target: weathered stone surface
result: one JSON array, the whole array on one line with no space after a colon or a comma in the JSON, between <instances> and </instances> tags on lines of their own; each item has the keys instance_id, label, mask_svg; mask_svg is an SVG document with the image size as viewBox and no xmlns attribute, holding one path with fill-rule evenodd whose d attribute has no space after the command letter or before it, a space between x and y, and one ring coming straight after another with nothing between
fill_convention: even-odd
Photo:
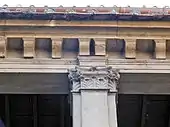
<instances>
[{"instance_id":1,"label":"weathered stone surface","mask_svg":"<svg viewBox=\"0 0 170 127\"><path fill-rule=\"evenodd\" d=\"M166 40L162 39L158 39L154 40L155 42L155 53L156 59L166 59Z\"/></svg>"},{"instance_id":2,"label":"weathered stone surface","mask_svg":"<svg viewBox=\"0 0 170 127\"><path fill-rule=\"evenodd\" d=\"M84 90L81 92L82 102L82 110L81 108L82 116L82 127L109 127L109 126L108 119L109 121L108 114L108 104L107 91L94 91L96 90L88 91Z\"/></svg>"},{"instance_id":3,"label":"weathered stone surface","mask_svg":"<svg viewBox=\"0 0 170 127\"><path fill-rule=\"evenodd\" d=\"M136 39L125 39L125 57L128 58L136 58Z\"/></svg>"},{"instance_id":4,"label":"weathered stone surface","mask_svg":"<svg viewBox=\"0 0 170 127\"><path fill-rule=\"evenodd\" d=\"M64 39L60 38L54 38L50 39L52 40L52 58L61 58L62 52L62 40Z\"/></svg>"},{"instance_id":5,"label":"weathered stone surface","mask_svg":"<svg viewBox=\"0 0 170 127\"><path fill-rule=\"evenodd\" d=\"M33 37L25 37L23 38L24 44L24 57L27 58L33 58L35 54L35 38Z\"/></svg>"},{"instance_id":6,"label":"weathered stone surface","mask_svg":"<svg viewBox=\"0 0 170 127\"><path fill-rule=\"evenodd\" d=\"M73 120L73 127L81 127L81 122L82 124L81 117L81 98L80 93L72 93L72 97L74 98L72 104L73 104L72 108L73 114L72 114L74 119Z\"/></svg>"},{"instance_id":7,"label":"weathered stone surface","mask_svg":"<svg viewBox=\"0 0 170 127\"><path fill-rule=\"evenodd\" d=\"M0 36L0 57L3 58L6 56L6 41L7 41L5 37L4 36Z\"/></svg>"},{"instance_id":8,"label":"weathered stone surface","mask_svg":"<svg viewBox=\"0 0 170 127\"><path fill-rule=\"evenodd\" d=\"M90 39L88 38L79 38L79 53L80 57L82 55L90 55Z\"/></svg>"},{"instance_id":9,"label":"weathered stone surface","mask_svg":"<svg viewBox=\"0 0 170 127\"><path fill-rule=\"evenodd\" d=\"M102 38L94 38L95 44L95 55L106 55L106 39Z\"/></svg>"}]
</instances>

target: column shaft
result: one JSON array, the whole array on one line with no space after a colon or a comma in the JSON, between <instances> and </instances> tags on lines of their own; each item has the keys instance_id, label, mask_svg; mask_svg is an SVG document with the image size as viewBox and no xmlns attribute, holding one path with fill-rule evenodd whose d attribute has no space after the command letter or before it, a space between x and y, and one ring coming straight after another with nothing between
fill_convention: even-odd
<instances>
[{"instance_id":1,"label":"column shaft","mask_svg":"<svg viewBox=\"0 0 170 127\"><path fill-rule=\"evenodd\" d=\"M118 126L117 123L117 110L116 97L116 93L109 93L108 98L108 105L109 113L108 111L109 115L109 127L117 127Z\"/></svg>"},{"instance_id":2,"label":"column shaft","mask_svg":"<svg viewBox=\"0 0 170 127\"><path fill-rule=\"evenodd\" d=\"M117 80L120 78L118 73L117 72L110 69L105 68L103 69L99 68L99 69L95 68L91 68L89 69L86 68L82 69L75 69L71 71L70 70L69 77L72 84L72 88L73 106L73 127L117 127L117 115L116 108Z\"/></svg>"},{"instance_id":3,"label":"column shaft","mask_svg":"<svg viewBox=\"0 0 170 127\"><path fill-rule=\"evenodd\" d=\"M73 118L73 127L81 127L81 98L80 93L72 93L73 100L73 104L72 109L73 107L72 111L73 109L72 113L73 111L73 116L72 114Z\"/></svg>"},{"instance_id":4,"label":"column shaft","mask_svg":"<svg viewBox=\"0 0 170 127\"><path fill-rule=\"evenodd\" d=\"M108 114L108 107L107 92L106 90L102 91L88 90L83 90L81 91L82 103L82 111L81 109L82 115L82 127L109 127Z\"/></svg>"}]
</instances>

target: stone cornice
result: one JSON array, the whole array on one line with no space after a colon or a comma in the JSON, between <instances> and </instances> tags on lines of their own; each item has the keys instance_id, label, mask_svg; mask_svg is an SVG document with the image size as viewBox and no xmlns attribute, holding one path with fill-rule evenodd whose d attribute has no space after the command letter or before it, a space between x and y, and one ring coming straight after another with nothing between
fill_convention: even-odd
<instances>
[{"instance_id":1,"label":"stone cornice","mask_svg":"<svg viewBox=\"0 0 170 127\"><path fill-rule=\"evenodd\" d=\"M169 32L170 34L170 22L160 22L152 21L148 22L126 21L115 22L105 21L100 22L100 21L89 22L81 21L83 22L69 21L59 21L29 20L0 20L0 27L1 25L0 32L1 37L0 42L0 72L25 72L48 73L67 73L67 69L69 69L77 65L84 66L110 66L115 69L118 69L120 73L170 73L170 61L167 54L167 47L166 43L169 41L170 37ZM136 45L138 39L151 39L155 44L153 54L154 52L153 59L145 60L140 60L136 57L137 51ZM35 47L35 40L39 38L47 38L51 40L52 44L52 54L48 60L39 59L34 55L36 50ZM125 41L125 54L123 59L119 59L111 58L106 48L107 40L110 39L120 39ZM71 59L64 59L62 55L63 51L62 50L63 38L74 38L79 39L79 48L75 54L76 55L78 54L77 58ZM9 59L5 52L8 52L7 43L8 38L20 38L23 42L23 46L22 59ZM93 47L95 51L94 50L94 54L90 54L90 39L93 39L95 44ZM9 29L3 29L7 27Z\"/></svg>"},{"instance_id":2,"label":"stone cornice","mask_svg":"<svg viewBox=\"0 0 170 127\"><path fill-rule=\"evenodd\" d=\"M111 67L119 69L121 73L170 73L170 60L146 60L140 59L142 60L124 59L118 59L112 60L114 59L108 59L107 64L109 66L113 66Z\"/></svg>"},{"instance_id":3,"label":"stone cornice","mask_svg":"<svg viewBox=\"0 0 170 127\"><path fill-rule=\"evenodd\" d=\"M156 23L152 28L146 25L145 27L141 28L137 26L132 28L130 24L127 28L128 24L124 27L104 27L106 26L101 27L100 24L97 26L96 27L92 26L80 26L76 27L76 26L62 27L58 22L59 26L54 27L56 26L51 25L52 27L26 27L21 26L21 27L16 26L14 29L12 26L10 26L6 29L4 29L0 28L0 35L5 37L8 38L22 38L26 37L41 38L76 38L92 39L90 38L99 39L154 39L152 40L159 39L170 39L170 35L168 34L170 31L169 27L170 25L169 23L165 25L167 26L160 26L162 25ZM156 25L161 27L157 28L155 27ZM80 28L82 27L85 27L85 29ZM107 23L104 25L108 25ZM6 26L1 25L4 27ZM106 30L107 28L107 32Z\"/></svg>"},{"instance_id":4,"label":"stone cornice","mask_svg":"<svg viewBox=\"0 0 170 127\"><path fill-rule=\"evenodd\" d=\"M75 67L78 64L76 59L21 59L17 58L19 59L0 59L0 72L7 73L19 73L17 72L26 73L67 73L67 69Z\"/></svg>"},{"instance_id":5,"label":"stone cornice","mask_svg":"<svg viewBox=\"0 0 170 127\"><path fill-rule=\"evenodd\" d=\"M103 59L99 57L85 57L83 58L87 58L80 62L83 62L80 64L79 62L79 58L78 60L74 59L26 59L0 59L0 72L9 72L7 73L14 72L33 73L68 73L68 69L74 68L75 66L79 65L85 68L90 68L91 66L106 67L110 66L114 69L119 70L120 73L170 73L170 60L147 60L123 59L111 59L109 58Z\"/></svg>"},{"instance_id":6,"label":"stone cornice","mask_svg":"<svg viewBox=\"0 0 170 127\"><path fill-rule=\"evenodd\" d=\"M40 27L41 25L41 28L46 27L95 27L93 28L100 27L100 28L103 27L109 28L107 27L122 28L170 28L170 22L168 21L160 21L162 22L156 21L146 21L148 22L142 21L87 21L68 21L70 22L62 20L61 21L55 20L0 20L0 26L4 26L5 27L9 26L10 27L15 26L19 27L23 26L27 27L31 26L32 27Z\"/></svg>"},{"instance_id":7,"label":"stone cornice","mask_svg":"<svg viewBox=\"0 0 170 127\"><path fill-rule=\"evenodd\" d=\"M147 60L123 59L116 59L97 57L84 57L84 58L81 64L79 62L79 58L78 60L74 59L26 59L0 59L0 72L14 72L33 73L65 73L69 72L66 70L73 68L78 65L82 65L80 66L87 68L88 68L92 66L105 67L111 66L114 70L115 69L119 70L120 73L170 73L170 60Z\"/></svg>"}]
</instances>

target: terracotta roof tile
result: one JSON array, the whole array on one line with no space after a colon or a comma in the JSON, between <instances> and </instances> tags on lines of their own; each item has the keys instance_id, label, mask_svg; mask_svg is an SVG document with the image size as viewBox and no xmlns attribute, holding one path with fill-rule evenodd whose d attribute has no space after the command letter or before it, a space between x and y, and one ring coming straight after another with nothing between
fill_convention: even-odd
<instances>
[{"instance_id":1,"label":"terracotta roof tile","mask_svg":"<svg viewBox=\"0 0 170 127\"><path fill-rule=\"evenodd\" d=\"M91 6L83 7L65 7L61 6L57 7L50 7L46 6L42 7L35 7L34 5L30 5L30 7L23 7L20 5L19 5L15 7L8 7L8 5L3 5L5 6L0 7L1 12L7 12L5 11L14 12L18 12L18 10L22 11L23 12L27 12L32 13L34 9L35 13L37 13L41 12L42 13L51 13L51 10L53 10L53 13L63 13L70 12L70 13L74 11L74 13L80 13L78 12L85 13L92 13L90 12L99 13L112 13L114 9L114 11L119 14L134 14L134 11L137 14L170 14L170 8L167 6L166 6L163 8L159 8L155 7L151 8L141 7L142 8L130 7L116 7L118 6L110 7L106 7L102 6L98 7L89 7Z\"/></svg>"},{"instance_id":2,"label":"terracotta roof tile","mask_svg":"<svg viewBox=\"0 0 170 127\"><path fill-rule=\"evenodd\" d=\"M32 5L29 7L15 6L17 7L8 7L7 5L3 5L5 6L0 7L0 18L3 19L19 18L24 19L51 19L58 19L81 20L98 20L96 19L105 20L159 20L161 16L161 20L170 20L170 9L169 7L159 8L155 7L151 8L141 7L142 8L130 7L115 7L117 6L111 7L106 7L102 6L98 7L89 7L91 6L83 7L65 7L61 6L57 7L47 7L49 6L41 7L34 7L36 6ZM40 17L43 16L45 17Z\"/></svg>"}]
</instances>

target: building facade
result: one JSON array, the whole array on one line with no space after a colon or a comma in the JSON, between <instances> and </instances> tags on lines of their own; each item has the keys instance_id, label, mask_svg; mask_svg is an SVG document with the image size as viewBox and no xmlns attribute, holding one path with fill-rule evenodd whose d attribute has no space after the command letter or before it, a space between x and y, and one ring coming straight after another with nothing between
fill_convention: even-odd
<instances>
[{"instance_id":1,"label":"building facade","mask_svg":"<svg viewBox=\"0 0 170 127\"><path fill-rule=\"evenodd\" d=\"M97 8L89 7L79 8L81 7L63 7L51 8L49 7L37 8L33 6L27 7L13 7L3 6L0 11L0 76L0 90L1 94L5 94L50 95L54 94L59 95L67 95L69 106L69 112L64 115L60 112L61 120L60 127L72 126L73 127L126 127L127 125L133 127L137 126L146 127L156 126L168 127L169 121L169 107L161 109L161 114L157 114L151 118L148 111L152 111L144 104L148 99L155 100L161 100L160 103L155 105L163 105L169 103L169 97L162 97L169 94L170 89L169 85L170 61L170 21L170 9L166 7L164 8L135 8L127 7L123 8L117 7L113 7L107 8L102 6ZM28 126L44 126L52 127L58 125L48 125L44 123L39 125L37 112L35 111L31 117L35 121ZM14 125L10 120L9 111L5 110L6 127L13 127ZM68 114L70 114L72 122L64 121ZM143 107L139 114L136 113L141 104ZM148 116L151 120L155 121L150 124L147 120ZM131 101L141 101L133 105ZM121 101L120 96L127 96ZM33 100L37 104L37 96ZM32 110L38 109L36 104ZM53 112L52 110L50 116L55 116ZM6 106L8 105L8 97L4 97L7 99ZM134 109L131 113L126 110ZM66 108L62 108L63 112L66 112ZM126 107L125 101L130 105ZM160 109L158 106L154 112ZM121 112L126 112L120 116ZM64 98L59 101L65 101ZM41 110L45 112L46 108ZM56 105L62 104L58 102ZM55 119L58 117L51 117Z\"/></svg>"}]
</instances>

